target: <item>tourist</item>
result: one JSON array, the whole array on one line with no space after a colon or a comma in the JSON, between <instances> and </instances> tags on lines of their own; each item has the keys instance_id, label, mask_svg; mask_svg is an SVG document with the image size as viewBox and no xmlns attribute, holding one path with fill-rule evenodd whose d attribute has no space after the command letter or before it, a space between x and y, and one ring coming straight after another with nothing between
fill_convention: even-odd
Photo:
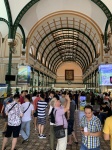
<instances>
[{"instance_id":1,"label":"tourist","mask_svg":"<svg viewBox=\"0 0 112 150\"><path fill-rule=\"evenodd\" d=\"M80 124L82 136L82 142L80 150L100 150L100 144L101 128L101 123L98 117L93 115L93 107L89 105L86 105L84 108L85 115L82 118Z\"/></svg>"},{"instance_id":2,"label":"tourist","mask_svg":"<svg viewBox=\"0 0 112 150\"><path fill-rule=\"evenodd\" d=\"M9 137L11 137L11 136L13 132L12 146L11 150L14 150L17 142L17 138L19 137L19 134L21 126L21 118L23 115L21 104L18 103L19 99L19 95L14 95L14 101L6 106L5 111L6 115L8 115L8 124L5 136L3 140L2 150L4 150Z\"/></svg>"}]
</instances>

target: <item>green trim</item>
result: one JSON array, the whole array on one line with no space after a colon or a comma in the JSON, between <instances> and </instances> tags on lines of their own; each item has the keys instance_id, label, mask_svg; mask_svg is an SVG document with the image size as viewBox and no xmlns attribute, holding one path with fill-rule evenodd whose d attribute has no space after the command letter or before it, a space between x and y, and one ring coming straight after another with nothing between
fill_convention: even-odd
<instances>
[{"instance_id":1,"label":"green trim","mask_svg":"<svg viewBox=\"0 0 112 150\"><path fill-rule=\"evenodd\" d=\"M108 41L107 37L107 33L109 24L109 20L108 19L105 27L104 38L104 44L107 45L107 39Z\"/></svg>"},{"instance_id":2,"label":"green trim","mask_svg":"<svg viewBox=\"0 0 112 150\"><path fill-rule=\"evenodd\" d=\"M59 54L58 56L54 55L55 57L51 58L51 60L50 60L50 68L49 69L52 70L56 66L56 64L60 58L60 61L62 61L62 59L64 56L60 56ZM85 66L85 63L84 63L85 62L83 58L81 58L83 60L82 64ZM77 56L79 56L79 57L77 57L77 58L80 58L80 55L77 54ZM86 62L87 62L87 59L86 59ZM53 61L51 61L53 59ZM71 56L71 55L70 55ZM54 59L53 58L54 58ZM58 58L58 59L57 58ZM76 59L76 58L75 58ZM54 72L54 71L53 71Z\"/></svg>"},{"instance_id":3,"label":"green trim","mask_svg":"<svg viewBox=\"0 0 112 150\"><path fill-rule=\"evenodd\" d=\"M79 57L77 57L79 59L77 60L81 66L82 70L85 70L86 69L85 64L82 62L82 59L79 58ZM57 70L59 66L58 65L60 63L60 61L58 61L58 60L61 60L59 59L57 60L56 64L57 64L57 67L56 68L54 68L54 72L57 72ZM70 60L63 61L66 62ZM63 62L62 62L63 63ZM58 64L57 64L58 63Z\"/></svg>"},{"instance_id":4,"label":"green trim","mask_svg":"<svg viewBox=\"0 0 112 150\"><path fill-rule=\"evenodd\" d=\"M106 5L100 0L90 0L93 2L99 7L100 7L108 19L110 23L110 20L112 20L112 15L110 11Z\"/></svg>"},{"instance_id":5,"label":"green trim","mask_svg":"<svg viewBox=\"0 0 112 150\"><path fill-rule=\"evenodd\" d=\"M51 52L52 50L53 52L56 47L57 49L57 46L53 47L51 51L50 50L45 59L45 62L47 62L47 60L48 59ZM79 47L85 52L88 58L90 63L91 63L90 60L88 53L84 50L81 46L77 45ZM56 52L59 52L57 51L54 53L53 54L54 56ZM93 57L91 55L92 58L92 63L93 61ZM47 63L46 64L45 66L47 66ZM76 48L72 49L75 50L75 49ZM49 57L51 58L53 56ZM62 48L61 50L63 50ZM91 50L90 53L91 54ZM41 62L42 64L42 61ZM49 59L49 60L50 60L50 59Z\"/></svg>"},{"instance_id":6,"label":"green trim","mask_svg":"<svg viewBox=\"0 0 112 150\"><path fill-rule=\"evenodd\" d=\"M22 33L23 37L23 48L25 48L26 42L25 33L23 27L19 24L18 26L20 29ZM5 19L4 18L0 18L0 22L1 21L5 22L8 26L9 29L9 22Z\"/></svg>"},{"instance_id":7,"label":"green trim","mask_svg":"<svg viewBox=\"0 0 112 150\"><path fill-rule=\"evenodd\" d=\"M85 67L84 64L81 59L79 59L79 57L76 57L77 61L79 62L80 66L82 69L85 69ZM60 61L58 63L57 62L55 64L56 65L56 68L53 67L53 70L54 72L57 72L57 70L60 65L59 63L60 63ZM70 60L65 60L64 62L70 61ZM79 55L78 55L79 56ZM80 60L80 61L79 61ZM73 62L73 61L72 62ZM81 62L80 61L81 61ZM62 63L63 63L63 62Z\"/></svg>"},{"instance_id":8,"label":"green trim","mask_svg":"<svg viewBox=\"0 0 112 150\"><path fill-rule=\"evenodd\" d=\"M7 75L11 75L11 71L12 59L12 55L11 46L9 44L9 55L8 66L8 70ZM6 84L8 84L7 89L7 94L10 94L11 92L11 82L10 81L6 81Z\"/></svg>"},{"instance_id":9,"label":"green trim","mask_svg":"<svg viewBox=\"0 0 112 150\"><path fill-rule=\"evenodd\" d=\"M26 4L22 10L21 10L16 19L14 23L14 28L13 26L11 27L13 31L13 39L15 38L17 28L20 22L24 15L35 3L39 2L39 0L32 0L34 1L31 0L30 2ZM112 15L110 11L106 5L100 0L91 0L92 2L96 4L99 8L101 8L104 13L108 19L111 27L111 31L112 29L112 21L111 23L112 19ZM12 17L10 9L8 0L4 0L6 7L8 18L8 19L10 23L11 26L12 24ZM9 37L11 37L12 33L10 32L12 32L10 29L9 32Z\"/></svg>"},{"instance_id":10,"label":"green trim","mask_svg":"<svg viewBox=\"0 0 112 150\"><path fill-rule=\"evenodd\" d=\"M4 0L5 5L8 18L8 25L9 29L8 38L14 39L12 38L13 30L13 25L11 12L8 0ZM8 69L8 73L6 74L11 75L11 71L12 57L11 46L9 46L9 58ZM10 90L11 84L11 82L9 81L7 81L8 86L7 87L7 92L8 94L11 93L11 88ZM5 20L4 19L4 21L5 21Z\"/></svg>"},{"instance_id":11,"label":"green trim","mask_svg":"<svg viewBox=\"0 0 112 150\"><path fill-rule=\"evenodd\" d=\"M43 37L39 44L37 48L36 54L36 58L39 50L39 48L40 46L45 39L46 37L47 39L47 35L48 37L51 33L52 35L54 31L55 32L59 30L65 29L69 30L68 29L66 26L65 28L61 28L55 29L50 32ZM84 33L84 32L74 28L69 28L70 31L70 29L73 30L77 31L81 33L87 37L87 40L88 38L93 47L95 54L95 59L97 55L96 53L96 49L95 46L93 42L89 37L89 36Z\"/></svg>"},{"instance_id":12,"label":"green trim","mask_svg":"<svg viewBox=\"0 0 112 150\"><path fill-rule=\"evenodd\" d=\"M40 0L31 0L30 2L26 4L22 10L20 12L16 18L15 23L14 21L14 26L13 37L15 37L16 31L19 24L21 20L24 15L33 5L39 1Z\"/></svg>"},{"instance_id":13,"label":"green trim","mask_svg":"<svg viewBox=\"0 0 112 150\"><path fill-rule=\"evenodd\" d=\"M80 58L84 57L86 61L86 66L90 65L89 64L89 62L87 60L85 55L83 55L83 53L78 50L75 51L76 52L70 53L71 54L67 56L74 56L73 55L73 54L77 55L77 51L81 54L82 57ZM51 58L50 57L48 64L50 64L54 66L56 65L53 65L53 64L55 60L55 58L53 57ZM66 57L66 53L62 52L64 53L58 54L60 55L57 55L62 57L64 56L62 55L65 54L64 57L65 55ZM57 51L52 55L55 56L57 56L56 53L58 53L58 51ZM51 62L52 58L54 60ZM61 53L61 48L60 51Z\"/></svg>"},{"instance_id":14,"label":"green trim","mask_svg":"<svg viewBox=\"0 0 112 150\"><path fill-rule=\"evenodd\" d=\"M26 42L26 38L25 33L23 27L19 24L18 26L20 29L22 33L23 39L23 47L25 50Z\"/></svg>"},{"instance_id":15,"label":"green trim","mask_svg":"<svg viewBox=\"0 0 112 150\"><path fill-rule=\"evenodd\" d=\"M4 0L5 5L8 18L9 25L9 29L8 38L9 38L13 39L12 34L13 36L13 25L11 12L8 0Z\"/></svg>"},{"instance_id":16,"label":"green trim","mask_svg":"<svg viewBox=\"0 0 112 150\"><path fill-rule=\"evenodd\" d=\"M13 23L12 21L12 17L10 7L8 0L4 0L5 5L8 18L9 24L11 27Z\"/></svg>"},{"instance_id":17,"label":"green trim","mask_svg":"<svg viewBox=\"0 0 112 150\"><path fill-rule=\"evenodd\" d=\"M112 19L110 22L111 34L112 32Z\"/></svg>"},{"instance_id":18,"label":"green trim","mask_svg":"<svg viewBox=\"0 0 112 150\"><path fill-rule=\"evenodd\" d=\"M55 40L54 40L50 42L45 48L42 54L41 58L41 62L42 64L42 59L44 56L45 60L46 63L48 56L49 58L49 55L53 49L54 50L57 46L57 45L50 50L46 57L45 59L44 55L44 54L47 49L51 43L55 42ZM94 59L93 58L92 53L88 45L83 41L79 39L78 40L80 41L87 47L90 53L92 61L92 63ZM76 45L79 47L84 50L80 45ZM87 55L88 55L86 51L85 51ZM60 44L63 45L65 44ZM71 50L72 50L72 49L71 48ZM89 58L89 57L88 56L88 58Z\"/></svg>"},{"instance_id":19,"label":"green trim","mask_svg":"<svg viewBox=\"0 0 112 150\"><path fill-rule=\"evenodd\" d=\"M105 4L100 0L90 0L93 2L99 7L100 7L106 16L108 20L107 21L105 28L104 37L104 42L106 46L107 44L107 29L109 24L110 24L111 30L112 32L112 13L111 12Z\"/></svg>"},{"instance_id":20,"label":"green trim","mask_svg":"<svg viewBox=\"0 0 112 150\"><path fill-rule=\"evenodd\" d=\"M0 17L0 21L1 21L5 22L8 26L9 28L9 22L5 19Z\"/></svg>"}]
</instances>

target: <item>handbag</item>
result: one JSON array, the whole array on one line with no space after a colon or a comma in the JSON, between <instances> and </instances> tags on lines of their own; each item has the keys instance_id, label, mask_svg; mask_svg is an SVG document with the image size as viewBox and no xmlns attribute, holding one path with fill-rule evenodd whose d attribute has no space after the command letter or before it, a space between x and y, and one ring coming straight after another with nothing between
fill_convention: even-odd
<instances>
[{"instance_id":1,"label":"handbag","mask_svg":"<svg viewBox=\"0 0 112 150\"><path fill-rule=\"evenodd\" d=\"M64 119L62 114L63 124L64 125L54 126L54 131L55 137L58 139L66 137L65 136L64 122ZM56 116L56 110L55 112L55 118Z\"/></svg>"}]
</instances>

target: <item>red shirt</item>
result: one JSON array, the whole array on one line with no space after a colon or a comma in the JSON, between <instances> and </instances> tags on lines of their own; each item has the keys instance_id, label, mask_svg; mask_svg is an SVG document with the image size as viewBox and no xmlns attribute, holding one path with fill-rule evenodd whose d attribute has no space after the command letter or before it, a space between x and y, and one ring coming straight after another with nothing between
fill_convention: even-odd
<instances>
[{"instance_id":1,"label":"red shirt","mask_svg":"<svg viewBox=\"0 0 112 150\"><path fill-rule=\"evenodd\" d=\"M34 110L38 109L37 108L37 104L40 99L40 97L36 97L38 98L35 98L34 102L33 100Z\"/></svg>"},{"instance_id":2,"label":"red shirt","mask_svg":"<svg viewBox=\"0 0 112 150\"><path fill-rule=\"evenodd\" d=\"M24 97L20 96L19 102L21 103L19 104L23 104L24 102Z\"/></svg>"}]
</instances>

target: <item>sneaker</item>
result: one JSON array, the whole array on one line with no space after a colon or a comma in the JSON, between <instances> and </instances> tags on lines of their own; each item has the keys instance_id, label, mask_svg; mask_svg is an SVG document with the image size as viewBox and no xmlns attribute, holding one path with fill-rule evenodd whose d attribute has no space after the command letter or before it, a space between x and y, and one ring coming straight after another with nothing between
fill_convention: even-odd
<instances>
[{"instance_id":1,"label":"sneaker","mask_svg":"<svg viewBox=\"0 0 112 150\"><path fill-rule=\"evenodd\" d=\"M43 134L42 137L45 138L46 138L46 135Z\"/></svg>"},{"instance_id":2,"label":"sneaker","mask_svg":"<svg viewBox=\"0 0 112 150\"><path fill-rule=\"evenodd\" d=\"M41 139L45 139L47 137L44 135L40 135L39 138Z\"/></svg>"},{"instance_id":3,"label":"sneaker","mask_svg":"<svg viewBox=\"0 0 112 150\"><path fill-rule=\"evenodd\" d=\"M39 135L39 138L42 139L43 139L43 135Z\"/></svg>"}]
</instances>

